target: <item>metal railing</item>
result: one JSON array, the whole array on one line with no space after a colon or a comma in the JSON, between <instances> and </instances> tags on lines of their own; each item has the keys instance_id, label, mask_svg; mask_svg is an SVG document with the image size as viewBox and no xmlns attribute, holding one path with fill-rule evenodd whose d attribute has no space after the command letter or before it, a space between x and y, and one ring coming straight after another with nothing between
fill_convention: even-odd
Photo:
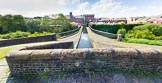
<instances>
[{"instance_id":1,"label":"metal railing","mask_svg":"<svg viewBox=\"0 0 162 83\"><path fill-rule=\"evenodd\" d=\"M117 34L110 33L102 31L97 30L90 27L88 28L92 29L90 30L97 34L110 38L116 39L117 38Z\"/></svg>"}]
</instances>

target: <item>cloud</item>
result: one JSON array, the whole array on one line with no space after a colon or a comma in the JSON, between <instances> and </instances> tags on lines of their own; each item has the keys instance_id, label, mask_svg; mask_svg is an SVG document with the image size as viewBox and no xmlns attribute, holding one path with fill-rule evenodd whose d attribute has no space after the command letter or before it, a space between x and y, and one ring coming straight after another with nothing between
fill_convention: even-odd
<instances>
[{"instance_id":1,"label":"cloud","mask_svg":"<svg viewBox=\"0 0 162 83\"><path fill-rule=\"evenodd\" d=\"M162 12L162 6L156 5L150 5L152 6L148 6L147 9L150 9L147 11L151 11L149 12L156 14L161 14Z\"/></svg>"},{"instance_id":2,"label":"cloud","mask_svg":"<svg viewBox=\"0 0 162 83\"><path fill-rule=\"evenodd\" d=\"M77 8L73 11L75 15L76 14L89 13L97 14L95 15L98 17L126 17L124 16L129 15L129 13L134 11L135 9L136 11L136 7L131 6L133 7L131 7L123 5L122 2L118 2L113 0L99 0L99 1L93 4L88 3L90 2L85 2L78 4Z\"/></svg>"},{"instance_id":3,"label":"cloud","mask_svg":"<svg viewBox=\"0 0 162 83\"><path fill-rule=\"evenodd\" d=\"M159 3L154 1L154 5L152 2L152 4L148 2L143 3L142 6L139 6L138 3L134 3L134 5L131 5L127 3L123 2L123 0L93 0L95 1L89 0L1 0L0 5L0 14L21 14L28 17L48 15L50 14L61 13L67 14L72 11L75 14L73 15L90 14L95 14L96 17L124 17L137 16L148 15L152 15L161 14L162 12L162 7L160 3L157 6L157 3ZM148 5L144 4L147 3ZM157 0L159 1L161 0ZM129 2L128 0L127 2Z\"/></svg>"},{"instance_id":4,"label":"cloud","mask_svg":"<svg viewBox=\"0 0 162 83\"><path fill-rule=\"evenodd\" d=\"M33 16L32 13L35 13L33 14L37 16L40 15L45 14L58 13L64 11L67 5L68 6L70 3L71 5L72 0L47 0L49 1L45 0L2 0L0 3L0 11L1 11L0 13L3 14L11 13L11 14L15 13L22 14L26 16ZM9 10L11 11L8 11Z\"/></svg>"},{"instance_id":5,"label":"cloud","mask_svg":"<svg viewBox=\"0 0 162 83\"><path fill-rule=\"evenodd\" d=\"M90 10L88 9L89 7L88 6L90 5L89 2L84 2L79 4L75 7L77 8L73 10L74 14L79 15L86 13L90 13Z\"/></svg>"},{"instance_id":6,"label":"cloud","mask_svg":"<svg viewBox=\"0 0 162 83\"><path fill-rule=\"evenodd\" d=\"M80 0L72 0L72 4L76 4L80 3Z\"/></svg>"}]
</instances>

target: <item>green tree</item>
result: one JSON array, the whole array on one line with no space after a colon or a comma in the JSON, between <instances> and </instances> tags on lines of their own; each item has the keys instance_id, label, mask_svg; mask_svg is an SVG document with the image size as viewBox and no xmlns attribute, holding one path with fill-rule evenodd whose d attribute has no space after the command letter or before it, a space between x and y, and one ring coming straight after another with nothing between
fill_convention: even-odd
<instances>
[{"instance_id":1,"label":"green tree","mask_svg":"<svg viewBox=\"0 0 162 83\"><path fill-rule=\"evenodd\" d=\"M152 32L147 29L143 29L145 30L132 30L128 31L128 33L124 36L127 38L134 38L147 39L155 39L155 35L153 34L152 33Z\"/></svg>"},{"instance_id":2,"label":"green tree","mask_svg":"<svg viewBox=\"0 0 162 83\"><path fill-rule=\"evenodd\" d=\"M0 25L2 29L2 33L6 33L12 31L13 29L13 28L12 24L13 26L12 21L12 15L4 15L6 16L2 16L0 19Z\"/></svg>"},{"instance_id":3,"label":"green tree","mask_svg":"<svg viewBox=\"0 0 162 83\"><path fill-rule=\"evenodd\" d=\"M14 33L16 31L26 31L26 27L24 17L21 15L14 15L13 18L13 23L14 31L13 29Z\"/></svg>"},{"instance_id":4,"label":"green tree","mask_svg":"<svg viewBox=\"0 0 162 83\"><path fill-rule=\"evenodd\" d=\"M31 33L38 32L40 32L40 20L37 20L30 19L26 20L27 31Z\"/></svg>"},{"instance_id":5,"label":"green tree","mask_svg":"<svg viewBox=\"0 0 162 83\"><path fill-rule=\"evenodd\" d=\"M13 15L15 16L10 15L7 15L0 17L0 23L1 33L5 33L19 31L25 31L26 29L25 22L23 16L19 15Z\"/></svg>"},{"instance_id":6,"label":"green tree","mask_svg":"<svg viewBox=\"0 0 162 83\"><path fill-rule=\"evenodd\" d=\"M51 19L47 16L44 16L41 20L41 21L40 25L43 26L49 26L49 19Z\"/></svg>"}]
</instances>

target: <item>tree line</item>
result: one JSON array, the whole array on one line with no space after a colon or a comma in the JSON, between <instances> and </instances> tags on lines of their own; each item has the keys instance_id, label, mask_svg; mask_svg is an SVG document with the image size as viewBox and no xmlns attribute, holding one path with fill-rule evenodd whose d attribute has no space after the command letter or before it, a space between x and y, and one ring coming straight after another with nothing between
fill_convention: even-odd
<instances>
[{"instance_id":1,"label":"tree line","mask_svg":"<svg viewBox=\"0 0 162 83\"><path fill-rule=\"evenodd\" d=\"M28 18L26 18L21 15L8 15L0 16L0 34L5 34L18 31L33 33L38 32L46 32L57 33L69 30L76 28L76 25L75 24L71 24L67 18L62 14L59 14L55 17L57 18L50 18L49 16L45 16L40 19Z\"/></svg>"}]
</instances>

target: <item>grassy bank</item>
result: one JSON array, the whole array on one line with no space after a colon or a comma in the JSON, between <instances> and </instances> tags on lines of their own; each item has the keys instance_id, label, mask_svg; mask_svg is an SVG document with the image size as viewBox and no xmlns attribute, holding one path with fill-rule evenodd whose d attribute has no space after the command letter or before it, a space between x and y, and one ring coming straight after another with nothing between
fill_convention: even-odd
<instances>
[{"instance_id":1,"label":"grassy bank","mask_svg":"<svg viewBox=\"0 0 162 83\"><path fill-rule=\"evenodd\" d=\"M5 48L0 48L0 59L6 58L5 57L10 51L15 49L19 47L7 47Z\"/></svg>"},{"instance_id":2,"label":"grassy bank","mask_svg":"<svg viewBox=\"0 0 162 83\"><path fill-rule=\"evenodd\" d=\"M130 38L126 38L122 40L123 42L132 43L144 44L153 45L162 46L162 40L155 40L141 39Z\"/></svg>"}]
</instances>

